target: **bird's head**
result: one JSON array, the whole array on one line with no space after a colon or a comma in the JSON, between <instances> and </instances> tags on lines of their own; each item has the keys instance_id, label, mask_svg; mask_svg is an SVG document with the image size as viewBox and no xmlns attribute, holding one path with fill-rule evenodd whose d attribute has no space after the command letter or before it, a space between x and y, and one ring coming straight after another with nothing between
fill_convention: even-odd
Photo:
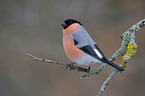
<instances>
[{"instance_id":1,"label":"bird's head","mask_svg":"<svg viewBox=\"0 0 145 96\"><path fill-rule=\"evenodd\" d=\"M64 29L65 29L72 25L77 24L82 25L79 21L72 19L69 19L65 20L65 21L61 23L61 25L63 28Z\"/></svg>"},{"instance_id":2,"label":"bird's head","mask_svg":"<svg viewBox=\"0 0 145 96\"><path fill-rule=\"evenodd\" d=\"M64 35L70 34L78 31L78 29L79 31L81 27L79 27L83 25L78 21L73 19L69 19L65 20L64 22L62 22L61 26L63 27L63 31Z\"/></svg>"}]
</instances>

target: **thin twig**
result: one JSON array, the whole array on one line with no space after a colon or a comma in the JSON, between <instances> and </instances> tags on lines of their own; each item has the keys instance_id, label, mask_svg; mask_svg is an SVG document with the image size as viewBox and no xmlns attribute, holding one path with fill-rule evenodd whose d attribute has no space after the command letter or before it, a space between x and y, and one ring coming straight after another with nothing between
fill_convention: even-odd
<instances>
[{"instance_id":1,"label":"thin twig","mask_svg":"<svg viewBox=\"0 0 145 96\"><path fill-rule=\"evenodd\" d=\"M28 53L26 53L24 54L30 57L32 57L33 60L46 62L55 64L64 65L66 64L58 63L58 62L46 59L42 59L34 56Z\"/></svg>"},{"instance_id":2,"label":"thin twig","mask_svg":"<svg viewBox=\"0 0 145 96\"><path fill-rule=\"evenodd\" d=\"M114 77L116 76L119 71L120 70L115 69L106 80L103 84L97 96L101 96L102 94L105 90L108 85L113 78Z\"/></svg>"},{"instance_id":3,"label":"thin twig","mask_svg":"<svg viewBox=\"0 0 145 96\"><path fill-rule=\"evenodd\" d=\"M54 64L62 65L66 67L66 69L71 70L76 70L82 72L87 72L88 70L88 69L81 67L76 66L73 64L65 64L57 62L52 60L44 59L39 58L27 53L24 54L32 58L33 60L46 62Z\"/></svg>"}]
</instances>

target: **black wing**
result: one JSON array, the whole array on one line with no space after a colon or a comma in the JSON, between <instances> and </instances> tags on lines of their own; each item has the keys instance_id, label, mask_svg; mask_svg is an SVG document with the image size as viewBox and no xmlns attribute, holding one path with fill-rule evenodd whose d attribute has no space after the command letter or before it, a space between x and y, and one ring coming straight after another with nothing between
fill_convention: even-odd
<instances>
[{"instance_id":1,"label":"black wing","mask_svg":"<svg viewBox=\"0 0 145 96\"><path fill-rule=\"evenodd\" d=\"M86 46L79 48L80 49L86 53L90 55L104 63L107 63L106 58L103 54L103 52L98 48L100 47L96 48L99 52L102 56L102 57L101 59L98 55L90 45L86 45ZM99 49L100 50L98 50L98 49Z\"/></svg>"},{"instance_id":2,"label":"black wing","mask_svg":"<svg viewBox=\"0 0 145 96\"><path fill-rule=\"evenodd\" d=\"M116 68L120 71L124 71L125 70L121 67L112 62L106 58L103 54L103 53L97 45L95 43L95 46L96 48L103 57L101 58L100 58L91 46L87 45L83 47L79 48L80 49L86 53L96 58L101 61L101 62L106 63L110 65L115 68Z\"/></svg>"}]
</instances>

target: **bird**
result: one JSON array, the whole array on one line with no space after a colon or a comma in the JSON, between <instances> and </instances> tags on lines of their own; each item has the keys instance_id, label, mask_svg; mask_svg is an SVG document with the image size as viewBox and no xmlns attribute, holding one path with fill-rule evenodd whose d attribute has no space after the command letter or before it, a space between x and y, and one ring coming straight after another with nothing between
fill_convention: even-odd
<instances>
[{"instance_id":1,"label":"bird","mask_svg":"<svg viewBox=\"0 0 145 96\"><path fill-rule=\"evenodd\" d=\"M63 28L63 44L64 50L68 58L73 62L79 65L87 65L89 66L88 70L90 70L90 66L93 64L98 63L104 63L108 64L117 69L120 71L124 71L124 69L116 64L112 62L108 59L105 56L101 50L91 37L89 34L80 22L74 19L66 19L65 21L61 23L61 25Z\"/></svg>"}]
</instances>

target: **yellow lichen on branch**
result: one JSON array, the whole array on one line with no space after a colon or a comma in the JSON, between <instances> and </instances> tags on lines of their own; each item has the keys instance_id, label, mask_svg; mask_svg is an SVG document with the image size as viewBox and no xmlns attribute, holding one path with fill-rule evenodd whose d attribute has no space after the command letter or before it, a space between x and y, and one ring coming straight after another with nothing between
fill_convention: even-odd
<instances>
[{"instance_id":1,"label":"yellow lichen on branch","mask_svg":"<svg viewBox=\"0 0 145 96\"><path fill-rule=\"evenodd\" d=\"M126 67L126 65L131 58L132 60L132 56L133 58L137 49L137 45L132 45L129 43L127 47L127 50L125 55L123 56L122 61L122 67Z\"/></svg>"}]
</instances>

